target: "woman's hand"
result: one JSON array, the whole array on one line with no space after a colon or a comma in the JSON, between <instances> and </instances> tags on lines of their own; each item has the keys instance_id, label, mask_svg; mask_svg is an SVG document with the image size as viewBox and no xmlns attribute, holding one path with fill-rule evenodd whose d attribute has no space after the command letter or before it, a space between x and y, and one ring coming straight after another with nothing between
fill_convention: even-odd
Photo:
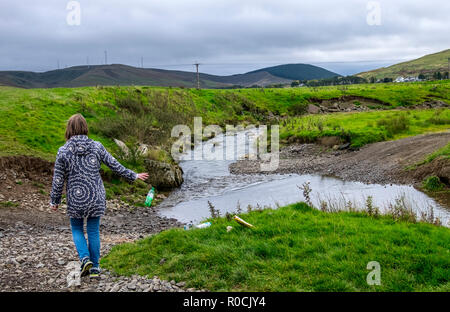
<instances>
[{"instance_id":1,"label":"woman's hand","mask_svg":"<svg viewBox=\"0 0 450 312\"><path fill-rule=\"evenodd\" d=\"M137 175L137 179L139 179L143 181L145 181L148 177L148 173L140 173Z\"/></svg>"},{"instance_id":2,"label":"woman's hand","mask_svg":"<svg viewBox=\"0 0 450 312\"><path fill-rule=\"evenodd\" d=\"M51 209L54 211L57 211L58 210L58 206L60 205L51 205Z\"/></svg>"}]
</instances>

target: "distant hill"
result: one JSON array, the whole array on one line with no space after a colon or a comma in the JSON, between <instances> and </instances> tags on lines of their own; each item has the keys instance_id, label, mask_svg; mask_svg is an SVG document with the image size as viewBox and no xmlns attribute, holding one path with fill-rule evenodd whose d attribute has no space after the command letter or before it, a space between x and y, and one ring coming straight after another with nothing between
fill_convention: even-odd
<instances>
[{"instance_id":1,"label":"distant hill","mask_svg":"<svg viewBox=\"0 0 450 312\"><path fill-rule=\"evenodd\" d=\"M264 68L254 71L249 73L263 72L267 72L275 76L287 79L294 80L308 80L328 78L335 77L340 75L317 66L306 64L287 64Z\"/></svg>"},{"instance_id":2,"label":"distant hill","mask_svg":"<svg viewBox=\"0 0 450 312\"><path fill-rule=\"evenodd\" d=\"M450 49L448 49L437 53L426 55L417 59L374 70L360 73L355 75L364 78L369 79L374 76L377 79L381 79L386 77L395 79L400 76L417 76L420 74L428 75L429 76L438 71L442 73L448 71L448 58L450 58Z\"/></svg>"},{"instance_id":3,"label":"distant hill","mask_svg":"<svg viewBox=\"0 0 450 312\"><path fill-rule=\"evenodd\" d=\"M0 85L29 88L76 87L102 85L136 85L197 87L196 73L192 72L145 68L139 68L118 64L106 65L78 66L40 73L23 71L0 71ZM220 76L200 73L201 88L225 88L237 85L247 87L255 85L262 86L277 84L287 84L294 80L317 79L338 75L318 67L305 64L287 64L236 75Z\"/></svg>"},{"instance_id":4,"label":"distant hill","mask_svg":"<svg viewBox=\"0 0 450 312\"><path fill-rule=\"evenodd\" d=\"M166 86L193 86L196 78L194 73L178 71L170 71L155 69L146 69L117 64L111 65L79 66L56 70L41 73L17 71L6 71L0 72L0 84L28 88L71 87L91 86L100 85L143 85ZM204 79L202 85L213 88L222 87L225 85Z\"/></svg>"}]
</instances>

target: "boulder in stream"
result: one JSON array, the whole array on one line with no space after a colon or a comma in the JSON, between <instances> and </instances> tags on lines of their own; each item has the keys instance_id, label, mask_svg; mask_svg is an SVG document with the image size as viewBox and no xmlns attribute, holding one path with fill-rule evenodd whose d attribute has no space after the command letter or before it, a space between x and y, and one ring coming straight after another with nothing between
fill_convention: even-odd
<instances>
[{"instance_id":1,"label":"boulder in stream","mask_svg":"<svg viewBox=\"0 0 450 312\"><path fill-rule=\"evenodd\" d=\"M174 165L167 163L147 159L145 162L146 171L147 171L149 175L148 182L158 189L163 190L172 189L180 186L183 182L183 173L182 169L178 165Z\"/></svg>"}]
</instances>

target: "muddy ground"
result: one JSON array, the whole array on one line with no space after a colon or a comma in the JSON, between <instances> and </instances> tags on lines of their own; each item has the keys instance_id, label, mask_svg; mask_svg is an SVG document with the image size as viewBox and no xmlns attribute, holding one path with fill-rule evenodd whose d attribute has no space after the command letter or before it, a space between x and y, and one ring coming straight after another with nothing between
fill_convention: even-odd
<instances>
[{"instance_id":1,"label":"muddy ground","mask_svg":"<svg viewBox=\"0 0 450 312\"><path fill-rule=\"evenodd\" d=\"M292 144L281 149L279 166L276 171L266 173L283 173L316 174L333 176L350 181L358 181L366 183L388 184L392 183L401 184L410 184L420 188L422 180L430 175L436 175L449 186L450 174L450 161L442 159L437 159L414 170L404 169L423 160L426 156L450 142L450 132L443 132L416 136L393 141L381 142L367 145L356 151L348 149L336 150L319 144ZM231 173L247 174L264 173L260 171L260 161L242 160L230 165ZM450 201L448 194L438 200L449 207Z\"/></svg>"},{"instance_id":2,"label":"muddy ground","mask_svg":"<svg viewBox=\"0 0 450 312\"><path fill-rule=\"evenodd\" d=\"M61 205L58 211L51 211L49 207L49 195L51 184L51 170L52 164L38 159L22 157L0 159L0 291L148 291L194 291L194 289L186 289L184 281L164 281L155 276L146 278L141 276L119 277L107 271L103 272L100 280L89 281L89 277L83 278L80 287L67 288L67 276L74 264L78 266L78 258L72 239L68 217L65 214L65 205ZM184 226L174 219L168 219L158 216L153 208L134 207L118 200L109 200L107 204L106 214L101 220L101 255L104 256L115 244L134 241L169 228Z\"/></svg>"}]
</instances>

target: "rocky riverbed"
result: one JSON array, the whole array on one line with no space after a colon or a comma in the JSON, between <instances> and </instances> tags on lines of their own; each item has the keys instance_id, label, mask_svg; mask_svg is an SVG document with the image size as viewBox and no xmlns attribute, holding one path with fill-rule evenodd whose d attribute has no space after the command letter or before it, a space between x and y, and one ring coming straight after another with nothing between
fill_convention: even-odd
<instances>
[{"instance_id":1,"label":"rocky riverbed","mask_svg":"<svg viewBox=\"0 0 450 312\"><path fill-rule=\"evenodd\" d=\"M162 280L155 276L146 277L142 276L118 276L111 272L103 271L99 280L91 280L87 277L83 278L80 286L68 287L67 275L75 268L79 266L77 254L72 239L69 222L63 205L55 212L50 210L46 191L49 187L49 181L44 177L40 180L30 179L26 174L13 171L0 173L0 291L89 291L102 292L127 291L152 292L201 291L190 288L186 289L184 281L168 281ZM106 214L102 219L101 226L101 256L106 255L112 246L124 242L130 242L159 232L165 229L184 225L173 219L160 217L153 208L134 207L118 200L108 200Z\"/></svg>"},{"instance_id":2,"label":"rocky riverbed","mask_svg":"<svg viewBox=\"0 0 450 312\"><path fill-rule=\"evenodd\" d=\"M237 174L278 173L316 174L334 176L349 181L357 181L367 183L387 184L394 183L419 185L426 176L433 175L440 177L442 181L446 182L450 181L450 161L443 159L436 159L432 162L413 170L404 169L421 161L428 155L450 142L450 132L425 134L393 141L380 142L367 145L356 151L350 149L346 146L335 145L334 147L317 144L291 144L281 149L279 165L275 171L269 172L260 172L260 161L242 160L230 165L230 171Z\"/></svg>"}]
</instances>

